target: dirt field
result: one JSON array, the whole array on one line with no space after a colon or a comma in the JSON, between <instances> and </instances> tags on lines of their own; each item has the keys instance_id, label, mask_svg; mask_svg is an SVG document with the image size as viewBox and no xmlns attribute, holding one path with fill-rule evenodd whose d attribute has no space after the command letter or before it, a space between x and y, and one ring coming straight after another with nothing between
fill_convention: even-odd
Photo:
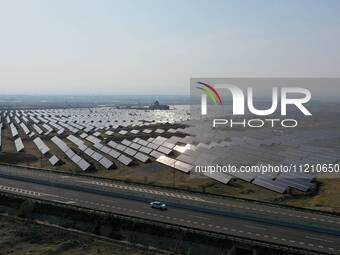
<instances>
[{"instance_id":1,"label":"dirt field","mask_svg":"<svg viewBox=\"0 0 340 255\"><path fill-rule=\"evenodd\" d=\"M287 204L300 207L307 207L321 210L330 211L334 211L340 213L340 194L339 190L340 184L340 179L323 179L319 180L320 184L320 189L318 193L314 196L301 199L292 199L287 202Z\"/></svg>"},{"instance_id":2,"label":"dirt field","mask_svg":"<svg viewBox=\"0 0 340 255\"><path fill-rule=\"evenodd\" d=\"M67 255L98 255L102 254L121 255L149 255L164 254L153 251L148 251L134 247L130 247L126 245L117 244L109 241L104 241L79 233L73 233L52 227L36 224L5 216L0 216L0 255L10 254L15 255L23 255L27 254L36 255L56 255L60 254Z\"/></svg>"},{"instance_id":3,"label":"dirt field","mask_svg":"<svg viewBox=\"0 0 340 255\"><path fill-rule=\"evenodd\" d=\"M19 153L16 152L13 139L8 126L4 127L2 134L3 145L0 154L0 162L15 164L25 165L42 168L64 171L68 171L76 173L88 174L121 180L133 181L148 184L154 184L164 186L176 187L200 191L206 191L218 194L231 195L235 195L243 197L254 198L256 192L256 199L269 200L277 199L278 195L275 193L248 183L240 181L235 182L233 185L224 185L205 177L194 177L175 170L165 165L157 163L153 160L146 164L139 162L132 166L127 166L123 165L118 161L105 154L105 156L115 163L117 169L109 170L104 169L101 165L78 149L74 144L70 142L65 138L63 140L79 155L89 162L94 166L94 170L87 173L81 172L66 156L54 143L50 141L49 137L42 137L43 140L50 149L49 157L43 157L33 142L33 139L24 134L22 129L18 126L19 135L22 139L25 147L24 151ZM64 162L62 165L52 167L47 159L52 155L55 155ZM122 139L119 134L115 134L115 137L110 137L110 139ZM143 138L147 139L150 135L140 134ZM172 134L165 134L161 136L171 136ZM85 145L91 146L86 140Z\"/></svg>"},{"instance_id":4,"label":"dirt field","mask_svg":"<svg viewBox=\"0 0 340 255\"><path fill-rule=\"evenodd\" d=\"M154 184L163 186L183 188L185 189L239 197L258 200L282 203L298 206L330 211L340 211L339 196L336 191L340 184L338 180L325 180L321 182L321 187L318 194L314 194L314 196L303 196L301 192L295 191L289 195L282 195L251 184L240 180L236 180L227 185L222 184L214 180L199 176L188 175L164 165L158 163L153 160L145 164L140 162L132 166L126 166L107 155L104 155L116 164L116 168L111 170L106 170L100 165L81 151L72 143L65 138L63 139L75 152L93 165L93 170L85 173L80 171L53 142L50 141L49 137L42 137L43 140L50 149L49 157L55 155L64 162L63 164L55 167L51 166L47 157L43 157L33 142L33 139L26 136L21 128L18 128L19 134L22 139L25 146L24 152L17 153L15 149L14 142L8 126L5 126L2 133L2 146L0 154L0 162L10 163L63 171L67 171L76 173L87 174L115 179L137 182L147 184ZM173 134L164 134L164 136L169 136ZM90 145L87 141L85 145ZM116 137L113 139L120 139Z\"/></svg>"}]
</instances>

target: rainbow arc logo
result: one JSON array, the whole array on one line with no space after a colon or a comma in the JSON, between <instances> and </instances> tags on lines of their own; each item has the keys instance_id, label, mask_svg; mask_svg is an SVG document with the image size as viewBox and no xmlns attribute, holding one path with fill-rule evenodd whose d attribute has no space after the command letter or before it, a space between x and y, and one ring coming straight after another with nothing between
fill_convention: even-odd
<instances>
[{"instance_id":1,"label":"rainbow arc logo","mask_svg":"<svg viewBox=\"0 0 340 255\"><path fill-rule=\"evenodd\" d=\"M199 84L199 87L195 87L198 89L204 92L202 95L202 114L206 114L207 102L207 97L209 97L211 103L211 107L212 111L214 111L214 107L218 106L222 107L223 103L219 94L214 87L207 83L199 82L196 83Z\"/></svg>"}]
</instances>

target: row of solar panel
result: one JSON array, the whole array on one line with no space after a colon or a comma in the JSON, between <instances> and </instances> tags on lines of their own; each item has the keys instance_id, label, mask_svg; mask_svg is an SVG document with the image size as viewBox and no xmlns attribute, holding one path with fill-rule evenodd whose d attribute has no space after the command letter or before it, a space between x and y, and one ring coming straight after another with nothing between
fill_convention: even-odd
<instances>
[{"instance_id":1,"label":"row of solar panel","mask_svg":"<svg viewBox=\"0 0 340 255\"><path fill-rule=\"evenodd\" d=\"M85 160L83 159L78 155L71 149L68 147L66 143L56 136L55 136L51 138L51 140L58 148L64 152L66 156L78 166L81 170L85 171L90 168L91 165Z\"/></svg>"}]
</instances>

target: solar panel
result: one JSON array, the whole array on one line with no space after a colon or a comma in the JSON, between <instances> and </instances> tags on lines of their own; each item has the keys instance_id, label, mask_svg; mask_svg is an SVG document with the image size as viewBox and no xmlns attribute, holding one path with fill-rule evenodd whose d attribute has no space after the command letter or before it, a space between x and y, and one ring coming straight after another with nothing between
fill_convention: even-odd
<instances>
[{"instance_id":1,"label":"solar panel","mask_svg":"<svg viewBox=\"0 0 340 255\"><path fill-rule=\"evenodd\" d=\"M35 124L33 124L33 127L35 130L39 135L43 133L42 129L37 125Z\"/></svg>"},{"instance_id":2,"label":"solar panel","mask_svg":"<svg viewBox=\"0 0 340 255\"><path fill-rule=\"evenodd\" d=\"M159 145L163 144L167 139L167 138L160 136L159 136L155 138L152 143Z\"/></svg>"},{"instance_id":3,"label":"solar panel","mask_svg":"<svg viewBox=\"0 0 340 255\"><path fill-rule=\"evenodd\" d=\"M165 132L164 131L163 129L162 129L156 129L155 132L160 134Z\"/></svg>"},{"instance_id":4,"label":"solar panel","mask_svg":"<svg viewBox=\"0 0 340 255\"><path fill-rule=\"evenodd\" d=\"M181 146L177 145L172 149L178 152L183 153L187 150L187 147L185 146Z\"/></svg>"},{"instance_id":5,"label":"solar panel","mask_svg":"<svg viewBox=\"0 0 340 255\"><path fill-rule=\"evenodd\" d=\"M69 147L60 139L56 136L55 136L51 138L51 141L55 143L64 153L68 150L69 150Z\"/></svg>"},{"instance_id":6,"label":"solar panel","mask_svg":"<svg viewBox=\"0 0 340 255\"><path fill-rule=\"evenodd\" d=\"M192 156L186 154L182 154L180 155L175 159L183 161L187 163L192 164L195 162L195 158L196 157Z\"/></svg>"},{"instance_id":7,"label":"solar panel","mask_svg":"<svg viewBox=\"0 0 340 255\"><path fill-rule=\"evenodd\" d=\"M90 135L86 137L86 141L87 140L94 144L99 143L102 141L96 137L95 137L91 135Z\"/></svg>"},{"instance_id":8,"label":"solar panel","mask_svg":"<svg viewBox=\"0 0 340 255\"><path fill-rule=\"evenodd\" d=\"M215 180L220 182L224 184L228 184L231 179L232 179L232 177L224 173L218 172L208 172L204 173L204 175Z\"/></svg>"},{"instance_id":9,"label":"solar panel","mask_svg":"<svg viewBox=\"0 0 340 255\"><path fill-rule=\"evenodd\" d=\"M193 143L194 139L192 136L187 136L183 138L180 140L180 142L188 144L186 143Z\"/></svg>"},{"instance_id":10,"label":"solar panel","mask_svg":"<svg viewBox=\"0 0 340 255\"><path fill-rule=\"evenodd\" d=\"M15 140L15 145L17 152L19 152L23 150L24 148L24 146L20 137Z\"/></svg>"},{"instance_id":11,"label":"solar panel","mask_svg":"<svg viewBox=\"0 0 340 255\"><path fill-rule=\"evenodd\" d=\"M189 164L179 161L175 161L175 163L174 167L178 170L182 171L186 173L188 173L192 170L193 166Z\"/></svg>"},{"instance_id":12,"label":"solar panel","mask_svg":"<svg viewBox=\"0 0 340 255\"><path fill-rule=\"evenodd\" d=\"M96 152L95 152L90 156L97 161L98 161L104 157L100 154Z\"/></svg>"},{"instance_id":13,"label":"solar panel","mask_svg":"<svg viewBox=\"0 0 340 255\"><path fill-rule=\"evenodd\" d=\"M46 145L41 139L41 138L38 137L33 140L33 141L36 145L40 151L43 155L46 154L49 150L49 149Z\"/></svg>"},{"instance_id":14,"label":"solar panel","mask_svg":"<svg viewBox=\"0 0 340 255\"><path fill-rule=\"evenodd\" d=\"M298 173L290 172L290 173L286 175L283 172L282 176L289 178L287 177L292 178L296 181L300 183L309 183L314 180L315 177L311 175L303 173Z\"/></svg>"},{"instance_id":15,"label":"solar panel","mask_svg":"<svg viewBox=\"0 0 340 255\"><path fill-rule=\"evenodd\" d=\"M127 146L130 146L131 142L125 139L121 142L121 143Z\"/></svg>"},{"instance_id":16,"label":"solar panel","mask_svg":"<svg viewBox=\"0 0 340 255\"><path fill-rule=\"evenodd\" d=\"M11 129L12 137L16 137L18 134L18 132L16 128L12 122L11 124Z\"/></svg>"},{"instance_id":17,"label":"solar panel","mask_svg":"<svg viewBox=\"0 0 340 255\"><path fill-rule=\"evenodd\" d=\"M275 183L275 181L269 179L259 178L255 178L252 183L260 186L265 188L279 193L283 193L287 190L288 186L289 185L279 183Z\"/></svg>"},{"instance_id":18,"label":"solar panel","mask_svg":"<svg viewBox=\"0 0 340 255\"><path fill-rule=\"evenodd\" d=\"M149 159L150 158L142 153L138 152L138 153L134 155L134 157L144 163L148 161Z\"/></svg>"},{"instance_id":19,"label":"solar panel","mask_svg":"<svg viewBox=\"0 0 340 255\"><path fill-rule=\"evenodd\" d=\"M86 133L83 133L79 136L84 139L88 136Z\"/></svg>"},{"instance_id":20,"label":"solar panel","mask_svg":"<svg viewBox=\"0 0 340 255\"><path fill-rule=\"evenodd\" d=\"M311 185L310 183L302 183L293 178L279 176L276 180L278 182L283 183L289 186L290 187L297 189L304 192L308 191L310 189Z\"/></svg>"},{"instance_id":21,"label":"solar panel","mask_svg":"<svg viewBox=\"0 0 340 255\"><path fill-rule=\"evenodd\" d=\"M140 149L142 145L140 145L136 143L132 143L131 142L130 147L136 150L139 150Z\"/></svg>"},{"instance_id":22,"label":"solar panel","mask_svg":"<svg viewBox=\"0 0 340 255\"><path fill-rule=\"evenodd\" d=\"M128 165L132 163L132 159L131 159L128 157L122 154L117 158L118 160L119 161L125 165Z\"/></svg>"},{"instance_id":23,"label":"solar panel","mask_svg":"<svg viewBox=\"0 0 340 255\"><path fill-rule=\"evenodd\" d=\"M71 160L72 158L75 154L73 150L72 149L68 149L65 153Z\"/></svg>"},{"instance_id":24,"label":"solar panel","mask_svg":"<svg viewBox=\"0 0 340 255\"><path fill-rule=\"evenodd\" d=\"M74 154L71 159L73 162L77 164L81 159L81 157L76 154Z\"/></svg>"},{"instance_id":25,"label":"solar panel","mask_svg":"<svg viewBox=\"0 0 340 255\"><path fill-rule=\"evenodd\" d=\"M127 155L134 156L137 152L137 151L130 148L126 148L124 151L124 153L129 154Z\"/></svg>"},{"instance_id":26,"label":"solar panel","mask_svg":"<svg viewBox=\"0 0 340 255\"><path fill-rule=\"evenodd\" d=\"M79 166L81 170L86 171L90 166L90 164L86 161L83 159L82 159L78 162L78 166Z\"/></svg>"},{"instance_id":27,"label":"solar panel","mask_svg":"<svg viewBox=\"0 0 340 255\"><path fill-rule=\"evenodd\" d=\"M318 148L313 144L323 142L322 138L335 139L340 138L338 133L327 132L319 133L322 131L315 132L295 131L284 136L280 133L272 133L250 130L247 134L233 130L227 133L216 130L212 136L203 125L191 125L187 128L164 128L159 124L166 123L172 123L188 119L190 116L184 110L179 118L172 112L158 112L139 111L126 109L122 110L108 107L101 108L79 109L16 110L2 111L1 115L11 128L12 135L20 129L25 131L24 124L30 132L26 134L34 139L39 132L32 126L35 125L43 131L45 136L50 131L67 132L66 139L76 144L80 151L87 151L90 155L95 154L84 143L91 142L99 153L93 156L97 158L98 154L111 160L120 157L122 153L132 160L143 160L149 156L156 159L173 151L180 154L175 160L172 167L176 167L181 171L187 171L195 164L202 162L210 162L214 164L224 164L229 162L236 165L240 163L252 165L259 164L259 157L264 163L285 162L332 162L337 159L340 152L340 146L333 143L331 149ZM272 180L260 180L260 176L248 174L234 173L227 176L217 174L208 177L226 184L232 176L250 182L254 181L271 187L290 187L304 191L311 187L312 176L297 176L273 175ZM108 139L108 143L100 138L99 134L112 135L113 131L132 136L128 138L124 135L123 140L119 145L115 142ZM283 151L279 149L275 152L262 144L274 145L278 143L296 148ZM70 148L60 139L54 144L66 153ZM165 132L172 135L169 139L158 134ZM42 148L39 141L36 145L41 152L46 152ZM81 136L69 135L78 131ZM155 134L156 139L145 134ZM78 155L72 160L76 161L80 159ZM140 134L140 138L134 138L135 134ZM129 156L124 150L135 156ZM94 133L89 137L88 132ZM111 150L116 147L118 145L118 149ZM183 138L178 136L187 135ZM316 136L319 140L315 141Z\"/></svg>"},{"instance_id":28,"label":"solar panel","mask_svg":"<svg viewBox=\"0 0 340 255\"><path fill-rule=\"evenodd\" d=\"M48 131L44 133L46 134L44 135L47 135L53 131L53 130L48 124L44 123L42 126Z\"/></svg>"},{"instance_id":29,"label":"solar panel","mask_svg":"<svg viewBox=\"0 0 340 255\"><path fill-rule=\"evenodd\" d=\"M252 182L256 177L256 174L254 173L250 173L234 172L236 173L231 173L229 174L237 178L248 182Z\"/></svg>"},{"instance_id":30,"label":"solar panel","mask_svg":"<svg viewBox=\"0 0 340 255\"><path fill-rule=\"evenodd\" d=\"M49 159L49 163L50 162L52 166L54 166L59 162L59 158L58 158L54 155Z\"/></svg>"},{"instance_id":31,"label":"solar panel","mask_svg":"<svg viewBox=\"0 0 340 255\"><path fill-rule=\"evenodd\" d=\"M148 142L142 139L139 139L137 142L137 143L142 145L145 146L149 143Z\"/></svg>"},{"instance_id":32,"label":"solar panel","mask_svg":"<svg viewBox=\"0 0 340 255\"><path fill-rule=\"evenodd\" d=\"M41 151L42 154L47 154L45 153L49 152L49 148L47 146L43 146L40 151Z\"/></svg>"},{"instance_id":33,"label":"solar panel","mask_svg":"<svg viewBox=\"0 0 340 255\"><path fill-rule=\"evenodd\" d=\"M141 146L139 150L140 151L147 154L151 154L150 153L152 150L153 149L143 146Z\"/></svg>"},{"instance_id":34,"label":"solar panel","mask_svg":"<svg viewBox=\"0 0 340 255\"><path fill-rule=\"evenodd\" d=\"M113 148L114 148L119 144L113 141L109 141L108 144L110 146Z\"/></svg>"},{"instance_id":35,"label":"solar panel","mask_svg":"<svg viewBox=\"0 0 340 255\"><path fill-rule=\"evenodd\" d=\"M165 142L161 145L167 148L172 149L175 147L175 144L169 143L170 142Z\"/></svg>"},{"instance_id":36,"label":"solar panel","mask_svg":"<svg viewBox=\"0 0 340 255\"><path fill-rule=\"evenodd\" d=\"M203 143L199 143L197 146L197 148L204 148L208 149L211 147L207 144Z\"/></svg>"},{"instance_id":37,"label":"solar panel","mask_svg":"<svg viewBox=\"0 0 340 255\"><path fill-rule=\"evenodd\" d=\"M159 147L159 145L151 143L150 143L146 145L148 147L155 150Z\"/></svg>"},{"instance_id":38,"label":"solar panel","mask_svg":"<svg viewBox=\"0 0 340 255\"><path fill-rule=\"evenodd\" d=\"M163 155L163 154L155 150L153 150L150 154L152 157L157 158L158 158Z\"/></svg>"},{"instance_id":39,"label":"solar panel","mask_svg":"<svg viewBox=\"0 0 340 255\"><path fill-rule=\"evenodd\" d=\"M100 150L103 146L101 143L97 143L93 145L95 146L94 147Z\"/></svg>"},{"instance_id":40,"label":"solar panel","mask_svg":"<svg viewBox=\"0 0 340 255\"><path fill-rule=\"evenodd\" d=\"M128 132L129 131L122 130L118 132L118 133L122 135L126 135Z\"/></svg>"},{"instance_id":41,"label":"solar panel","mask_svg":"<svg viewBox=\"0 0 340 255\"><path fill-rule=\"evenodd\" d=\"M152 132L153 131L149 129L145 129L144 131L143 129L143 132L148 134Z\"/></svg>"},{"instance_id":42,"label":"solar panel","mask_svg":"<svg viewBox=\"0 0 340 255\"><path fill-rule=\"evenodd\" d=\"M100 132L96 132L92 134L94 135L93 136L97 137L101 135L101 133Z\"/></svg>"},{"instance_id":43,"label":"solar panel","mask_svg":"<svg viewBox=\"0 0 340 255\"><path fill-rule=\"evenodd\" d=\"M161 152L162 153L166 154L166 155L170 154L172 150L168 148L161 146L157 149L157 150Z\"/></svg>"},{"instance_id":44,"label":"solar panel","mask_svg":"<svg viewBox=\"0 0 340 255\"><path fill-rule=\"evenodd\" d=\"M20 125L24 131L27 136L30 132L30 131L27 127L22 121L20 124Z\"/></svg>"},{"instance_id":45,"label":"solar panel","mask_svg":"<svg viewBox=\"0 0 340 255\"><path fill-rule=\"evenodd\" d=\"M83 152L89 156L93 156L91 155L94 154L94 151L90 148L88 148Z\"/></svg>"},{"instance_id":46,"label":"solar panel","mask_svg":"<svg viewBox=\"0 0 340 255\"><path fill-rule=\"evenodd\" d=\"M127 147L121 144L119 144L114 148L121 151L124 151Z\"/></svg>"},{"instance_id":47,"label":"solar panel","mask_svg":"<svg viewBox=\"0 0 340 255\"><path fill-rule=\"evenodd\" d=\"M173 167L175 166L175 160L171 158L164 155L162 155L156 159L157 162Z\"/></svg>"},{"instance_id":48,"label":"solar panel","mask_svg":"<svg viewBox=\"0 0 340 255\"><path fill-rule=\"evenodd\" d=\"M108 154L111 150L108 146L103 146L100 150L104 153Z\"/></svg>"},{"instance_id":49,"label":"solar panel","mask_svg":"<svg viewBox=\"0 0 340 255\"><path fill-rule=\"evenodd\" d=\"M78 146L80 146L84 144L84 142L80 139L74 136L74 135L70 135L66 138Z\"/></svg>"},{"instance_id":50,"label":"solar panel","mask_svg":"<svg viewBox=\"0 0 340 255\"><path fill-rule=\"evenodd\" d=\"M122 154L118 152L113 149L108 153L111 157L112 157L116 159L117 158Z\"/></svg>"},{"instance_id":51,"label":"solar panel","mask_svg":"<svg viewBox=\"0 0 340 255\"><path fill-rule=\"evenodd\" d=\"M178 142L183 138L177 136L173 136L166 141L169 143L176 144Z\"/></svg>"},{"instance_id":52,"label":"solar panel","mask_svg":"<svg viewBox=\"0 0 340 255\"><path fill-rule=\"evenodd\" d=\"M84 152L88 147L85 145L83 144L78 147L79 149L80 150Z\"/></svg>"},{"instance_id":53,"label":"solar panel","mask_svg":"<svg viewBox=\"0 0 340 255\"><path fill-rule=\"evenodd\" d=\"M139 132L139 130L131 130L130 132L134 134L138 134Z\"/></svg>"},{"instance_id":54,"label":"solar panel","mask_svg":"<svg viewBox=\"0 0 340 255\"><path fill-rule=\"evenodd\" d=\"M99 163L105 167L107 169L111 168L113 166L113 162L112 162L108 159L104 157L102 157L99 161Z\"/></svg>"}]
</instances>

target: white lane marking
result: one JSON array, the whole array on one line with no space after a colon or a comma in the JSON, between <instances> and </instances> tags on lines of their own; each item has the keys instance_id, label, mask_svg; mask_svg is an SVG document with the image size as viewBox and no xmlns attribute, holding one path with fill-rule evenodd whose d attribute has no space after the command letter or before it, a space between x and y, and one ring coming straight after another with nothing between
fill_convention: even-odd
<instances>
[{"instance_id":1,"label":"white lane marking","mask_svg":"<svg viewBox=\"0 0 340 255\"><path fill-rule=\"evenodd\" d=\"M208 218L206 217L200 216L189 214L187 215L190 216L194 218L205 219L203 220L208 220Z\"/></svg>"},{"instance_id":2,"label":"white lane marking","mask_svg":"<svg viewBox=\"0 0 340 255\"><path fill-rule=\"evenodd\" d=\"M267 209L266 210L248 207L245 207L241 205L233 205L226 203L216 202L205 200L202 198L195 196L186 195L174 193L166 192L164 192L156 190L141 188L125 185L114 184L102 182L94 181L89 181L77 180L75 181L91 184L110 187L128 190L140 191L145 193L156 194L160 195L180 198L184 199L204 202L208 203L212 203L231 207L244 209L256 211L263 212L271 213L281 215L287 215L292 217L309 219L315 221L319 221L340 224L340 222L329 220L319 219L311 216L307 216L299 215L283 212L279 212Z\"/></svg>"},{"instance_id":3,"label":"white lane marking","mask_svg":"<svg viewBox=\"0 0 340 255\"><path fill-rule=\"evenodd\" d=\"M243 208L249 210L255 211L264 212L282 215L287 215L292 217L310 219L316 221L320 221L324 222L340 224L340 221L334 221L334 220L318 218L310 216L298 215L284 212L280 212L271 210L266 210L249 207L245 207L241 205L234 205L223 202L210 202L213 203L225 206L237 208ZM206 201L204 202L208 202L210 201Z\"/></svg>"},{"instance_id":4,"label":"white lane marking","mask_svg":"<svg viewBox=\"0 0 340 255\"><path fill-rule=\"evenodd\" d=\"M305 238L315 240L324 242L333 243L333 241L331 240L324 239L317 237L309 236L305 236Z\"/></svg>"},{"instance_id":5,"label":"white lane marking","mask_svg":"<svg viewBox=\"0 0 340 255\"><path fill-rule=\"evenodd\" d=\"M39 192L25 189L18 188L9 186L1 185L0 186L0 190L2 190L14 193L18 193L27 195L36 196L47 196L58 197L55 195L44 193Z\"/></svg>"},{"instance_id":6,"label":"white lane marking","mask_svg":"<svg viewBox=\"0 0 340 255\"><path fill-rule=\"evenodd\" d=\"M125 185L114 184L102 182L94 181L86 181L75 179L75 181L84 183L97 185L109 187L122 189L129 190L138 191L146 193L155 194L166 196L175 197L184 199L191 200L206 202L207 201L203 199L198 197L180 194L169 192L164 192L156 190L141 188Z\"/></svg>"},{"instance_id":7,"label":"white lane marking","mask_svg":"<svg viewBox=\"0 0 340 255\"><path fill-rule=\"evenodd\" d=\"M251 225L242 225L245 227L254 229L263 230L268 230L265 228Z\"/></svg>"},{"instance_id":8,"label":"white lane marking","mask_svg":"<svg viewBox=\"0 0 340 255\"><path fill-rule=\"evenodd\" d=\"M159 191L155 190L139 188L126 185L113 184L109 183L94 181L86 181L80 180L76 178L73 178L75 181L80 182L98 185L105 186L113 187L123 189L139 191L146 192L146 193L162 195L181 198L190 200L201 201L203 202L217 204L225 206L231 206L235 208L244 208L248 210L263 212L268 212L281 215L289 215L293 217L300 218L308 219L316 221L340 224L340 221L328 219L316 218L312 216L309 216L299 215L283 212L279 212L270 210L266 210L249 207L245 207L241 205L233 205L223 202L219 202L204 200L203 198L195 196L186 195L175 193L168 193L164 194L164 192ZM72 176L62 175L61 178L72 178ZM36 174L38 175L45 176L41 174L40 174Z\"/></svg>"},{"instance_id":9,"label":"white lane marking","mask_svg":"<svg viewBox=\"0 0 340 255\"><path fill-rule=\"evenodd\" d=\"M152 216L162 218L163 215L158 214L140 211L126 208L122 208L117 206L111 206L111 208L126 211L137 213L146 214L150 216ZM0 189L19 191L26 193L31 191L0 185ZM74 200L88 204L99 205L104 207L108 205L98 203L90 202L91 201L76 199L76 198L72 200ZM175 218L167 216L165 218L171 220L178 220L182 222L190 223L191 225L192 221L190 220L186 220L182 218ZM218 229L222 228L225 230L229 230L228 228L224 227L218 225L208 224L209 227ZM272 239L277 240L279 239L283 241L288 241L292 243L293 243L297 242L293 240L288 240L284 238L280 238L273 236L272 235ZM319 244L318 248L322 249L335 250L333 247L325 247ZM245 232L242 230L237 230L233 228L229 229L233 232L237 232L241 234ZM62 202L64 201L54 200L63 203L77 203L73 201ZM262 236L266 238L269 236L257 233L256 232L256 236ZM331 242L333 241L321 239L318 238L319 241L327 242ZM260 228L256 226L244 225L245 226L259 229ZM55 195L46 194L37 192L34 192L44 195L55 196ZM246 234L251 235L253 235L253 233L247 230ZM312 247L315 245L312 243L307 243L308 246ZM306 238L311 238L315 239L315 237L306 236ZM302 242L299 242L300 245L304 245L306 243ZM68 199L70 198L63 197L59 197L64 199ZM201 223L202 227L203 226L205 225ZM196 224L196 222L193 223Z\"/></svg>"}]
</instances>

